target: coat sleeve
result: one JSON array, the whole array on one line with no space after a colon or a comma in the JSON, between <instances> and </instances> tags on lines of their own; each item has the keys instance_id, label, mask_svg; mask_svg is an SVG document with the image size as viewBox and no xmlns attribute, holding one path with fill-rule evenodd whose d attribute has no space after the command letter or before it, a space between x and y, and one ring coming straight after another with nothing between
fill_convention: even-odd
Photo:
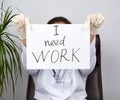
<instances>
[{"instance_id":1,"label":"coat sleeve","mask_svg":"<svg viewBox=\"0 0 120 100\"><path fill-rule=\"evenodd\" d=\"M33 75L37 74L39 70L37 69L38 70L32 69L27 69L27 63L26 59L27 61L26 56L26 47L22 44L21 43L22 47L21 59L23 67L28 73L29 74Z\"/></svg>"},{"instance_id":2,"label":"coat sleeve","mask_svg":"<svg viewBox=\"0 0 120 100\"><path fill-rule=\"evenodd\" d=\"M94 39L90 45L90 69L80 69L80 72L83 76L87 76L94 70L96 62L96 54L95 41L95 37Z\"/></svg>"}]
</instances>

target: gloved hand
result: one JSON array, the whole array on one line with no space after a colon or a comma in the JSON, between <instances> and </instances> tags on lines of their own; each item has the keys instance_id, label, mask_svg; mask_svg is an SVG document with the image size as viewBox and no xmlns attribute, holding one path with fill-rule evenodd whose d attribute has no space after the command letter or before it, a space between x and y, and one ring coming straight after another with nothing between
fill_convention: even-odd
<instances>
[{"instance_id":1,"label":"gloved hand","mask_svg":"<svg viewBox=\"0 0 120 100\"><path fill-rule=\"evenodd\" d=\"M97 14L92 14L88 16L86 21L84 25L84 28L90 27L90 33L93 35L97 35L95 34L99 31L98 30L104 21L104 19L105 19L103 15L99 13L95 13Z\"/></svg>"},{"instance_id":2,"label":"gloved hand","mask_svg":"<svg viewBox=\"0 0 120 100\"><path fill-rule=\"evenodd\" d=\"M18 35L21 40L26 39L26 27L29 27L30 29L31 25L30 22L28 17L27 17L23 14L18 14L20 15L15 15L17 16L13 17L12 22L14 22L16 27L17 27L18 33Z\"/></svg>"}]
</instances>

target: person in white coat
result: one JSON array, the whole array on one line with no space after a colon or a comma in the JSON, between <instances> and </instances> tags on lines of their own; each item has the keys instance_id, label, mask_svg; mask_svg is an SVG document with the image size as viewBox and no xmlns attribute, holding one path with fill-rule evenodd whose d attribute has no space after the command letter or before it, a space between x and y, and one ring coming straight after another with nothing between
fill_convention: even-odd
<instances>
[{"instance_id":1,"label":"person in white coat","mask_svg":"<svg viewBox=\"0 0 120 100\"><path fill-rule=\"evenodd\" d=\"M90 26L90 65L90 69L68 69L46 70L27 70L26 67L27 67L26 64L26 27L31 27L31 25L29 19L29 18L22 14L18 14L20 15L15 16L12 21L14 22L18 30L19 36L23 43L23 51L21 57L25 70L31 75L34 81L35 87L35 92L34 99L37 100L86 100L87 95L86 90L86 83L87 77L93 70L95 66L96 62L96 57L95 40L95 36L98 31L104 20L104 19L103 15L99 14L92 14L88 16L84 26L84 28L86 28ZM63 17L55 17L48 22L48 24L71 24L71 22L65 18Z\"/></svg>"}]
</instances>

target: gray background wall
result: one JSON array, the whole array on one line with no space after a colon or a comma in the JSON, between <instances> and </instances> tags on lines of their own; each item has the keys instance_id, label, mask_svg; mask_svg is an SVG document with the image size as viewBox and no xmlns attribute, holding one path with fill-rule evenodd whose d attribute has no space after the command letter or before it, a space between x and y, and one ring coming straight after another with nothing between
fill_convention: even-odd
<instances>
[{"instance_id":1,"label":"gray background wall","mask_svg":"<svg viewBox=\"0 0 120 100\"><path fill-rule=\"evenodd\" d=\"M84 23L85 20L88 15L92 13L98 12L102 13L105 17L106 19L104 23L99 32L100 33L102 49L102 70L103 86L104 100L120 100L120 77L119 79L120 73L120 15L119 11L120 7L120 0L5 0L5 4L6 6L11 5L14 7L18 7L21 11L23 13L29 17L32 23L45 23L50 19L53 17L58 16L63 16L67 18L72 21L72 22L77 24L80 23ZM16 86L16 100L25 100L25 96L27 83L27 75L24 70L23 75L24 73L23 79L19 79L19 81L17 85ZM5 100L12 100L11 90L7 92L7 96ZM18 13L20 12L16 10Z\"/></svg>"}]
</instances>

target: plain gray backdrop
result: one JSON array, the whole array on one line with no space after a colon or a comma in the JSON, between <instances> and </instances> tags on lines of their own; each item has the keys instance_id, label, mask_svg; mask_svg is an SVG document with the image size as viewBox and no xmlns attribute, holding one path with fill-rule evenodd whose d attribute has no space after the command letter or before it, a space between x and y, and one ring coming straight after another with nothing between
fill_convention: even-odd
<instances>
[{"instance_id":1,"label":"plain gray backdrop","mask_svg":"<svg viewBox=\"0 0 120 100\"><path fill-rule=\"evenodd\" d=\"M45 24L47 21L56 16L63 16L69 19L72 23L77 24L84 23L86 18L89 14L98 12L103 14L105 17L105 21L103 25L99 31L101 39L101 46L102 52L101 50L102 56L102 74L103 86L103 90L104 100L120 100L120 15L119 11L120 7L120 0L5 0L5 5L7 6L11 5L15 8L16 7L20 9L20 11L16 10L17 13L23 13L30 18L31 23ZM23 78L19 80L17 85L16 86L16 100L25 100L26 96L27 80L28 75L24 70L23 73ZM5 96L4 94L5 100L13 100L11 90L10 88ZM1 3L2 0L0 0Z\"/></svg>"}]
</instances>

